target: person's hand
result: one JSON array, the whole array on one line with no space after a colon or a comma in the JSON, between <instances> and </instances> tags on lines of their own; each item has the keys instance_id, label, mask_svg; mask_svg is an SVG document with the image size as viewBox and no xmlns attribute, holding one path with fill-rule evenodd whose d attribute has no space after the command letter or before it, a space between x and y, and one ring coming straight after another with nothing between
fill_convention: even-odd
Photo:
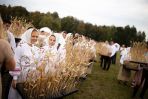
<instances>
[{"instance_id":1,"label":"person's hand","mask_svg":"<svg viewBox=\"0 0 148 99\"><path fill-rule=\"evenodd\" d=\"M16 88L17 80L12 80L12 87L15 89Z\"/></svg>"}]
</instances>

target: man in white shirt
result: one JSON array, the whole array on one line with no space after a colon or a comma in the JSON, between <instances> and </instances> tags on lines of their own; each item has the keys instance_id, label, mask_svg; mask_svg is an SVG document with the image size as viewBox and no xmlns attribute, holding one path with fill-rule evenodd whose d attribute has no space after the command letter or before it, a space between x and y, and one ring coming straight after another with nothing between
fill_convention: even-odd
<instances>
[{"instance_id":1,"label":"man in white shirt","mask_svg":"<svg viewBox=\"0 0 148 99\"><path fill-rule=\"evenodd\" d=\"M7 39L10 44L13 51L14 52L16 48L16 45L15 38L12 32L9 31L9 28L11 24L11 22L7 21L8 22L4 22L4 28L7 33Z\"/></svg>"},{"instance_id":2,"label":"man in white shirt","mask_svg":"<svg viewBox=\"0 0 148 99\"><path fill-rule=\"evenodd\" d=\"M115 42L111 41L112 54L111 56L113 58L111 60L112 64L116 64L116 55L119 50L120 46L118 43L113 43Z\"/></svg>"}]
</instances>

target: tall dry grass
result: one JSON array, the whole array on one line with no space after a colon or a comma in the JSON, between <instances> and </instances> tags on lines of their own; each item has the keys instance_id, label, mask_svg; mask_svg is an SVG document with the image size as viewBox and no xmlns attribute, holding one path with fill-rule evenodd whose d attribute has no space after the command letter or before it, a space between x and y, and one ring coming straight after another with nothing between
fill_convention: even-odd
<instances>
[{"instance_id":1,"label":"tall dry grass","mask_svg":"<svg viewBox=\"0 0 148 99\"><path fill-rule=\"evenodd\" d=\"M33 27L33 25L25 20L26 19L20 18L14 17L16 18L12 18L10 28L9 27L10 32L12 32L13 33L15 37L20 37L29 27Z\"/></svg>"},{"instance_id":2,"label":"tall dry grass","mask_svg":"<svg viewBox=\"0 0 148 99\"><path fill-rule=\"evenodd\" d=\"M134 42L132 47L131 48L130 52L131 54L131 59L135 61L142 62L148 62L148 54L147 56L148 51L147 44L144 42Z\"/></svg>"}]
</instances>

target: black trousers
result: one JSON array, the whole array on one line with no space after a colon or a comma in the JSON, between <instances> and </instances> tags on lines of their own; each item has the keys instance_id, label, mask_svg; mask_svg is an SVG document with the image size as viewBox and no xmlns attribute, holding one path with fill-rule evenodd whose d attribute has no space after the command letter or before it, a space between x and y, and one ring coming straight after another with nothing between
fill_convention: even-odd
<instances>
[{"instance_id":1,"label":"black trousers","mask_svg":"<svg viewBox=\"0 0 148 99\"><path fill-rule=\"evenodd\" d=\"M112 56L111 62L112 64L116 64L116 58L117 54L116 52L114 56Z\"/></svg>"},{"instance_id":2,"label":"black trousers","mask_svg":"<svg viewBox=\"0 0 148 99\"><path fill-rule=\"evenodd\" d=\"M103 69L104 59L105 61L105 56L103 55L101 55L100 59L101 63L100 61L100 65Z\"/></svg>"},{"instance_id":3,"label":"black trousers","mask_svg":"<svg viewBox=\"0 0 148 99\"><path fill-rule=\"evenodd\" d=\"M2 75L2 99L8 99L9 90L11 85L12 80L12 76L10 75L8 71L7 72L3 72Z\"/></svg>"},{"instance_id":4,"label":"black trousers","mask_svg":"<svg viewBox=\"0 0 148 99\"><path fill-rule=\"evenodd\" d=\"M106 56L102 55L101 56L101 62L100 67L101 65L102 69L107 70L109 70L111 63L111 57Z\"/></svg>"}]
</instances>

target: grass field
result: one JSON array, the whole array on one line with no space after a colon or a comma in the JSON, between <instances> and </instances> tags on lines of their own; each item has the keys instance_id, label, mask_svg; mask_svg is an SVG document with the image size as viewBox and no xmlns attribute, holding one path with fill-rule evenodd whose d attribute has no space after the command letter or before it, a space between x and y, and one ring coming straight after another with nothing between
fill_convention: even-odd
<instances>
[{"instance_id":1,"label":"grass field","mask_svg":"<svg viewBox=\"0 0 148 99\"><path fill-rule=\"evenodd\" d=\"M119 84L117 80L117 77L120 65L119 67L118 63L115 65L111 65L111 66L109 70L110 71L106 71L102 70L99 64L100 63L95 63L93 67L92 74L88 75L87 79L81 82L81 83L78 89L79 89L79 91L71 95L64 98L65 99L131 99L132 91L133 91L131 87L123 84ZM147 91L144 99L148 99L148 91ZM137 93L137 97L137 98L134 99L141 99L139 98L139 93Z\"/></svg>"}]
</instances>

